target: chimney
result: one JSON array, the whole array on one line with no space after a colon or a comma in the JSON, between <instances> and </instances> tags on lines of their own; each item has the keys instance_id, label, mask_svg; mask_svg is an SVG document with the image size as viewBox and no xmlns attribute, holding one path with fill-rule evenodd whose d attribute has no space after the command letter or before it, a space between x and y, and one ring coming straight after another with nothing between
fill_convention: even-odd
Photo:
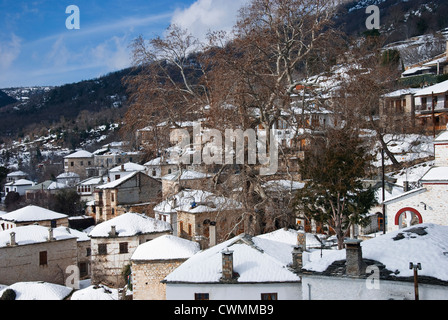
<instances>
[{"instance_id":1,"label":"chimney","mask_svg":"<svg viewBox=\"0 0 448 320\"><path fill-rule=\"evenodd\" d=\"M215 246L217 242L216 237L216 223L217 222L214 221L210 222L209 231L209 247L211 247Z\"/></svg>"},{"instance_id":2,"label":"chimney","mask_svg":"<svg viewBox=\"0 0 448 320\"><path fill-rule=\"evenodd\" d=\"M15 232L11 232L10 235L10 246L14 246L17 245L15 238Z\"/></svg>"},{"instance_id":3,"label":"chimney","mask_svg":"<svg viewBox=\"0 0 448 320\"><path fill-rule=\"evenodd\" d=\"M125 171L124 164L121 164L121 171L124 172Z\"/></svg>"},{"instance_id":4,"label":"chimney","mask_svg":"<svg viewBox=\"0 0 448 320\"><path fill-rule=\"evenodd\" d=\"M349 276L357 277L365 273L365 269L366 267L363 261L362 254L361 240L355 239L347 239L344 243L346 247L346 274Z\"/></svg>"},{"instance_id":5,"label":"chimney","mask_svg":"<svg viewBox=\"0 0 448 320\"><path fill-rule=\"evenodd\" d=\"M48 241L56 240L55 239L53 236L53 228L49 227L51 228L48 228Z\"/></svg>"},{"instance_id":6,"label":"chimney","mask_svg":"<svg viewBox=\"0 0 448 320\"><path fill-rule=\"evenodd\" d=\"M303 264L303 247L301 246L295 246L292 252L292 268L297 271L301 271Z\"/></svg>"},{"instance_id":7,"label":"chimney","mask_svg":"<svg viewBox=\"0 0 448 320\"><path fill-rule=\"evenodd\" d=\"M301 247L303 252L304 251L306 250L306 233L304 232L298 232L297 237L297 245Z\"/></svg>"},{"instance_id":8,"label":"chimney","mask_svg":"<svg viewBox=\"0 0 448 320\"><path fill-rule=\"evenodd\" d=\"M113 225L111 227L111 231L109 232L109 236L111 237L115 237L117 236L116 227L117 226Z\"/></svg>"},{"instance_id":9,"label":"chimney","mask_svg":"<svg viewBox=\"0 0 448 320\"><path fill-rule=\"evenodd\" d=\"M233 251L232 251L227 248L226 249L222 251L222 275L221 280L224 281L229 281L233 280Z\"/></svg>"}]
</instances>

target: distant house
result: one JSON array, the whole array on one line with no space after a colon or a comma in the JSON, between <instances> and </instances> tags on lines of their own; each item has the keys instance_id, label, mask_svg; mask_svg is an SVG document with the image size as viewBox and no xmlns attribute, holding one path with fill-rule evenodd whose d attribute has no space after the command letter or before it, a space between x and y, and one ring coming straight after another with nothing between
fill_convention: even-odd
<instances>
[{"instance_id":1,"label":"distant house","mask_svg":"<svg viewBox=\"0 0 448 320\"><path fill-rule=\"evenodd\" d=\"M38 224L42 226L55 228L59 226L68 227L68 216L57 212L33 205L27 206L0 216L0 230L6 230L17 227L35 224Z\"/></svg>"},{"instance_id":2,"label":"distant house","mask_svg":"<svg viewBox=\"0 0 448 320\"><path fill-rule=\"evenodd\" d=\"M96 187L95 190L95 207L96 221L105 221L130 210L133 207L137 205L156 203L160 197L161 189L161 182L151 177L140 171L136 171L119 179Z\"/></svg>"},{"instance_id":3,"label":"distant house","mask_svg":"<svg viewBox=\"0 0 448 320\"><path fill-rule=\"evenodd\" d=\"M166 198L178 192L182 188L197 189L206 190L210 190L213 183L213 176L210 174L197 171L193 170L180 170L163 176L161 177L162 183L162 190L163 198Z\"/></svg>"},{"instance_id":4,"label":"distant house","mask_svg":"<svg viewBox=\"0 0 448 320\"><path fill-rule=\"evenodd\" d=\"M7 176L6 181L9 182L18 181L16 180L24 179L28 178L28 174L22 171L14 171L12 172L7 174Z\"/></svg>"},{"instance_id":5,"label":"distant house","mask_svg":"<svg viewBox=\"0 0 448 320\"><path fill-rule=\"evenodd\" d=\"M16 192L21 196L25 195L27 189L35 185L36 184L32 181L25 179L18 179L20 180L16 180L6 183L4 187L5 193L6 196L9 192Z\"/></svg>"},{"instance_id":6,"label":"distant house","mask_svg":"<svg viewBox=\"0 0 448 320\"><path fill-rule=\"evenodd\" d=\"M178 166L175 162L168 158L164 157L158 157L147 162L143 164L147 169L147 174L152 177L158 179L162 177L175 172L178 170Z\"/></svg>"},{"instance_id":7,"label":"distant house","mask_svg":"<svg viewBox=\"0 0 448 320\"><path fill-rule=\"evenodd\" d=\"M419 89L413 88L407 88L393 91L386 94L381 97L379 112L381 119L387 120L389 124L393 123L394 128L397 130L402 130L406 128L413 127L415 126L415 118L416 114L415 101L414 94L419 91Z\"/></svg>"},{"instance_id":8,"label":"distant house","mask_svg":"<svg viewBox=\"0 0 448 320\"><path fill-rule=\"evenodd\" d=\"M127 162L113 168L109 170L109 175L110 181L114 181L119 179L131 173L139 171L144 172L146 171L146 167L142 165L140 165L136 163L131 162Z\"/></svg>"},{"instance_id":9,"label":"distant house","mask_svg":"<svg viewBox=\"0 0 448 320\"><path fill-rule=\"evenodd\" d=\"M141 161L142 153L138 151L126 151L124 148L126 147L125 142L115 142L105 145L100 149L93 152L94 158L94 165L98 172L95 174L101 175L107 170L128 162L132 162L136 163Z\"/></svg>"},{"instance_id":10,"label":"distant house","mask_svg":"<svg viewBox=\"0 0 448 320\"><path fill-rule=\"evenodd\" d=\"M189 258L198 252L200 248L198 243L170 235L164 235L138 246L131 258L132 279L133 291L133 300L166 300L166 293L165 284L161 282L165 277Z\"/></svg>"},{"instance_id":11,"label":"distant house","mask_svg":"<svg viewBox=\"0 0 448 320\"><path fill-rule=\"evenodd\" d=\"M80 150L75 152L64 157L64 171L67 173L72 172L70 173L75 173L79 175L80 179L86 179L88 176L87 169L93 166L94 162L94 154L84 150Z\"/></svg>"},{"instance_id":12,"label":"distant house","mask_svg":"<svg viewBox=\"0 0 448 320\"><path fill-rule=\"evenodd\" d=\"M103 177L91 177L79 182L76 187L77 191L81 198L81 201L85 201L87 202L94 201L95 198L94 195L95 188L106 183L107 183L107 178Z\"/></svg>"},{"instance_id":13,"label":"distant house","mask_svg":"<svg viewBox=\"0 0 448 320\"><path fill-rule=\"evenodd\" d=\"M97 284L101 283L114 288L120 288L124 286L126 282L122 275L123 268L130 265L130 259L136 248L141 244L160 236L172 233L172 229L169 223L156 220L141 214L128 212L112 219L101 223L95 226L89 233L91 240L92 255L91 259L92 273L92 283Z\"/></svg>"},{"instance_id":14,"label":"distant house","mask_svg":"<svg viewBox=\"0 0 448 320\"><path fill-rule=\"evenodd\" d=\"M340 250L325 250L322 257L319 251L303 253L303 266L301 270L302 286L302 296L304 300L415 300L414 275L414 266L421 265L421 270L417 270L418 274L418 286L419 300L448 300L448 261L445 254L448 250L448 227L427 223L387 233L365 241L349 239L345 242L346 249Z\"/></svg>"},{"instance_id":15,"label":"distant house","mask_svg":"<svg viewBox=\"0 0 448 320\"><path fill-rule=\"evenodd\" d=\"M8 285L18 282L31 281L44 281L57 284L65 284L66 275L65 270L70 266L77 266L78 262L77 237L68 233L38 225L29 225L17 227L0 232L0 283Z\"/></svg>"},{"instance_id":16,"label":"distant house","mask_svg":"<svg viewBox=\"0 0 448 320\"><path fill-rule=\"evenodd\" d=\"M74 172L65 172L60 174L56 177L56 181L61 185L65 185L66 188L73 187L75 187L80 181L80 175Z\"/></svg>"},{"instance_id":17,"label":"distant house","mask_svg":"<svg viewBox=\"0 0 448 320\"><path fill-rule=\"evenodd\" d=\"M301 279L296 273L294 249L293 244L242 234L196 254L170 273L163 281L166 285L166 300L302 300Z\"/></svg>"}]
</instances>

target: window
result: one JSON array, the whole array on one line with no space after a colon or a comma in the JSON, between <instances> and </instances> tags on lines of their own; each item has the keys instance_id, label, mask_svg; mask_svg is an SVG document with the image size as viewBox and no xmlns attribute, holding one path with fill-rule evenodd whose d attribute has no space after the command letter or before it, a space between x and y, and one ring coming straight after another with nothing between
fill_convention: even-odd
<instances>
[{"instance_id":1,"label":"window","mask_svg":"<svg viewBox=\"0 0 448 320\"><path fill-rule=\"evenodd\" d=\"M74 161L70 162L70 164L73 168L74 165L74 162L72 162Z\"/></svg>"},{"instance_id":2,"label":"window","mask_svg":"<svg viewBox=\"0 0 448 320\"><path fill-rule=\"evenodd\" d=\"M51 228L56 228L57 226L57 221L55 220L51 220Z\"/></svg>"},{"instance_id":3,"label":"window","mask_svg":"<svg viewBox=\"0 0 448 320\"><path fill-rule=\"evenodd\" d=\"M111 193L111 202L114 202L114 195L115 194Z\"/></svg>"},{"instance_id":4,"label":"window","mask_svg":"<svg viewBox=\"0 0 448 320\"><path fill-rule=\"evenodd\" d=\"M192 225L190 224L188 224L188 235L191 236L192 234Z\"/></svg>"},{"instance_id":5,"label":"window","mask_svg":"<svg viewBox=\"0 0 448 320\"><path fill-rule=\"evenodd\" d=\"M80 165L83 166L83 161L80 161Z\"/></svg>"},{"instance_id":6,"label":"window","mask_svg":"<svg viewBox=\"0 0 448 320\"><path fill-rule=\"evenodd\" d=\"M183 230L183 222L181 221L179 223L179 227L181 233Z\"/></svg>"},{"instance_id":7,"label":"window","mask_svg":"<svg viewBox=\"0 0 448 320\"><path fill-rule=\"evenodd\" d=\"M42 251L40 252L39 253L39 265L42 266L46 266L47 264L47 251Z\"/></svg>"},{"instance_id":8,"label":"window","mask_svg":"<svg viewBox=\"0 0 448 320\"><path fill-rule=\"evenodd\" d=\"M209 300L209 293L196 293L194 294L195 296L195 300Z\"/></svg>"},{"instance_id":9,"label":"window","mask_svg":"<svg viewBox=\"0 0 448 320\"><path fill-rule=\"evenodd\" d=\"M101 255L106 255L107 253L107 244L98 244L98 254Z\"/></svg>"},{"instance_id":10,"label":"window","mask_svg":"<svg viewBox=\"0 0 448 320\"><path fill-rule=\"evenodd\" d=\"M261 300L278 300L277 293L262 293L261 296Z\"/></svg>"},{"instance_id":11,"label":"window","mask_svg":"<svg viewBox=\"0 0 448 320\"><path fill-rule=\"evenodd\" d=\"M128 253L128 243L126 242L122 242L124 243L119 243L119 253L121 254Z\"/></svg>"},{"instance_id":12,"label":"window","mask_svg":"<svg viewBox=\"0 0 448 320\"><path fill-rule=\"evenodd\" d=\"M88 256L86 257L91 256L91 248L89 247L87 248L86 249L86 256Z\"/></svg>"}]
</instances>

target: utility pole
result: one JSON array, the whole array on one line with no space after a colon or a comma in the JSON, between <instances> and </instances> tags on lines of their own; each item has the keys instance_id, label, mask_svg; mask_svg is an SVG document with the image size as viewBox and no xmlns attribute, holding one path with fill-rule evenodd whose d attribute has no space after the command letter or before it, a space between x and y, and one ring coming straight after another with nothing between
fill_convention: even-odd
<instances>
[{"instance_id":1,"label":"utility pole","mask_svg":"<svg viewBox=\"0 0 448 320\"><path fill-rule=\"evenodd\" d=\"M385 203L384 205L385 197L385 172L384 153L384 149L383 147L381 151L382 157L382 201L383 201L382 205L382 209L383 227L383 234L386 234L386 226L385 207Z\"/></svg>"},{"instance_id":2,"label":"utility pole","mask_svg":"<svg viewBox=\"0 0 448 320\"><path fill-rule=\"evenodd\" d=\"M411 262L409 265L409 269L413 269L414 273L414 284L415 296L415 300L419 300L418 282L418 270L422 270L421 265L420 263L415 264Z\"/></svg>"},{"instance_id":3,"label":"utility pole","mask_svg":"<svg viewBox=\"0 0 448 320\"><path fill-rule=\"evenodd\" d=\"M432 115L433 131L433 136L435 139L436 135L436 129L435 112L435 107L434 92L432 92L431 96L432 102L431 100L432 108Z\"/></svg>"}]
</instances>

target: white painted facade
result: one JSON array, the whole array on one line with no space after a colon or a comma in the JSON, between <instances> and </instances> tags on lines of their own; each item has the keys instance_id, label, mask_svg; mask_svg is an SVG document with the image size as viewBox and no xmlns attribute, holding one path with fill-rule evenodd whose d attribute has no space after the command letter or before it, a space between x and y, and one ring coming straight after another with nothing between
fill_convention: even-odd
<instances>
[{"instance_id":1,"label":"white painted facade","mask_svg":"<svg viewBox=\"0 0 448 320\"><path fill-rule=\"evenodd\" d=\"M271 294L276 293L278 300L302 300L302 295L301 284L297 282L293 283L250 283L246 284L242 283L234 284L225 284L221 283L209 284L202 283L194 284L190 283L186 284L178 283L169 283L166 287L166 296L167 300L195 300L195 293L209 293L209 300L261 300L261 295L267 293Z\"/></svg>"}]
</instances>

